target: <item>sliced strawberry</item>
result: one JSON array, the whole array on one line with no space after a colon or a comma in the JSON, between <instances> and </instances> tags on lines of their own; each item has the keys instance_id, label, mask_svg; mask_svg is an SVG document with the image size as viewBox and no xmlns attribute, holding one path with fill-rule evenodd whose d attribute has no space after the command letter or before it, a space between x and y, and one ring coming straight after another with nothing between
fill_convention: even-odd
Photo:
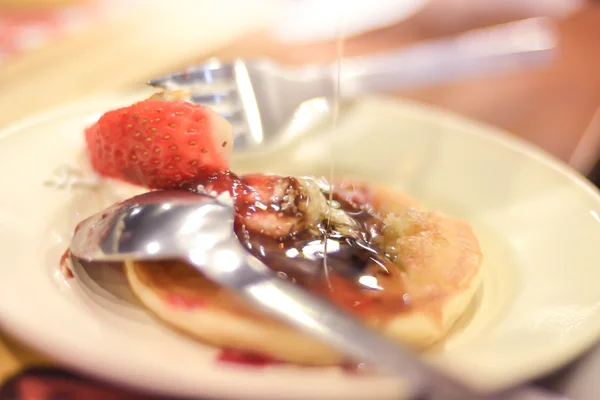
<instances>
[{"instance_id":1,"label":"sliced strawberry","mask_svg":"<svg viewBox=\"0 0 600 400\"><path fill-rule=\"evenodd\" d=\"M354 208L359 209L370 208L373 201L373 194L370 188L366 184L353 181L339 181L334 186L334 194L342 200L346 201Z\"/></svg>"},{"instance_id":2,"label":"sliced strawberry","mask_svg":"<svg viewBox=\"0 0 600 400\"><path fill-rule=\"evenodd\" d=\"M236 199L247 204L253 204L258 201L265 204L269 204L272 202L272 198L274 194L275 187L284 177L274 175L254 174L249 174L242 177L242 184L236 194Z\"/></svg>"},{"instance_id":3,"label":"sliced strawberry","mask_svg":"<svg viewBox=\"0 0 600 400\"><path fill-rule=\"evenodd\" d=\"M85 131L87 145L92 165L100 174L153 188L165 189L179 187L183 184L218 172L227 170L233 144L232 128L226 120L207 107L182 101L146 100L127 107L105 113L99 120Z\"/></svg>"}]
</instances>

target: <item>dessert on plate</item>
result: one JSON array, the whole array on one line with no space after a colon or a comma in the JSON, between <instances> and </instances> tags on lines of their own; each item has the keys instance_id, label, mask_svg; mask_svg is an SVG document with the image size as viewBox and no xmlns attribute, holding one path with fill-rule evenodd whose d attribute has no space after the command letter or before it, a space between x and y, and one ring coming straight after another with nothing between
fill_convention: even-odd
<instances>
[{"instance_id":1,"label":"dessert on plate","mask_svg":"<svg viewBox=\"0 0 600 400\"><path fill-rule=\"evenodd\" d=\"M281 278L289 280L331 301L389 337L418 349L427 348L444 337L471 302L480 284L482 255L477 238L467 223L439 212L425 210L415 201L403 194L382 185L342 178L330 183L321 178L267 174L238 175L228 167L234 141L229 123L208 107L187 102L170 93L163 93L130 106L107 112L84 132L89 158L96 172L107 178L126 181L150 189L174 189L215 196L230 196L235 208L235 232L242 244ZM269 360L306 365L338 365L346 361L335 350L252 308L234 293L213 283L184 262L174 260L162 262L126 262L125 269L129 284L140 301L159 319L176 329L216 347L261 355Z\"/></svg>"}]
</instances>

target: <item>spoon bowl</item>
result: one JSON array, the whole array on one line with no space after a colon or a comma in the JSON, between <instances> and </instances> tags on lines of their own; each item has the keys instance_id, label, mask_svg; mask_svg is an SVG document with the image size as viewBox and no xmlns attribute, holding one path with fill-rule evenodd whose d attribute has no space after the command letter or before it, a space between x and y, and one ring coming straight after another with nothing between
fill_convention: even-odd
<instances>
[{"instance_id":1,"label":"spoon bowl","mask_svg":"<svg viewBox=\"0 0 600 400\"><path fill-rule=\"evenodd\" d=\"M189 249L208 250L235 237L233 230L233 218L234 212L231 201L228 202L206 195L173 190L171 191L153 191L137 196L115 205L100 213L94 215L80 223L77 228L70 249L74 256L89 261L100 259L107 261L122 261L126 259L139 259L150 260L182 258Z\"/></svg>"}]
</instances>

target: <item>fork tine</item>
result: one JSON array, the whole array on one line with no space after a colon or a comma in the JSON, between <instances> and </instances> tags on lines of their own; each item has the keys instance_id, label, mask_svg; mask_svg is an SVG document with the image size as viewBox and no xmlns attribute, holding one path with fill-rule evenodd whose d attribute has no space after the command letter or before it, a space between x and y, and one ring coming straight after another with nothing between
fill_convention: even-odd
<instances>
[{"instance_id":1,"label":"fork tine","mask_svg":"<svg viewBox=\"0 0 600 400\"><path fill-rule=\"evenodd\" d=\"M233 65L230 63L223 63L217 60L211 60L206 63L189 67L184 70L150 80L148 83L151 86L161 87L170 84L168 83L179 84L186 84L202 82L229 81L234 79Z\"/></svg>"},{"instance_id":2,"label":"fork tine","mask_svg":"<svg viewBox=\"0 0 600 400\"><path fill-rule=\"evenodd\" d=\"M192 102L209 105L212 104L240 104L240 100L237 91L233 90L225 91L208 91L208 89L205 93L201 93L193 92L191 98Z\"/></svg>"},{"instance_id":3,"label":"fork tine","mask_svg":"<svg viewBox=\"0 0 600 400\"><path fill-rule=\"evenodd\" d=\"M171 84L173 88L182 87L187 88L190 92L191 95L199 100L203 99L207 99L211 101L214 96L227 97L233 98L237 97L237 87L235 81L232 80L228 81L222 80L224 81L216 81L208 83L196 82L185 85L181 85L174 83Z\"/></svg>"},{"instance_id":4,"label":"fork tine","mask_svg":"<svg viewBox=\"0 0 600 400\"><path fill-rule=\"evenodd\" d=\"M244 120L244 116L241 107L231 106L227 105L221 106L214 106L214 105L210 107L221 116L226 119L233 124Z\"/></svg>"},{"instance_id":5,"label":"fork tine","mask_svg":"<svg viewBox=\"0 0 600 400\"><path fill-rule=\"evenodd\" d=\"M190 67L184 70L150 80L147 85L159 88L176 88L187 87L191 95L190 102L208 106L228 121L232 125L235 139L235 147L246 147L245 142L248 142L248 127L242 103L239 96L233 63L224 63L215 58L205 63Z\"/></svg>"}]
</instances>

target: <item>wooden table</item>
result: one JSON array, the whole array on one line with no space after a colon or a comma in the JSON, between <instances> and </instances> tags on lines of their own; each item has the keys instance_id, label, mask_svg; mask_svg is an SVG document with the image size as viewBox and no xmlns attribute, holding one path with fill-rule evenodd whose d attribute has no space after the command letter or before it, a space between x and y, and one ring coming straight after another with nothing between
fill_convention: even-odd
<instances>
[{"instance_id":1,"label":"wooden table","mask_svg":"<svg viewBox=\"0 0 600 400\"><path fill-rule=\"evenodd\" d=\"M206 12L207 2L202 0L185 3L197 5L196 11L176 7L177 0L155 3L134 14L93 27L78 36L68 37L0 66L0 127L57 104L100 92L126 90L142 84L150 78L214 56L224 58L266 56L288 63L333 59L335 43L283 46L260 29L265 19L255 2L241 2L234 17L222 13L216 16ZM600 136L600 116L592 126L582 149L575 151L600 104L600 5L591 5L559 22L560 39L557 60L543 70L523 71L492 78L485 78L397 94L416 100L439 106L503 128L536 144L587 173L596 158ZM439 12L434 9L416 16L405 23L351 39L345 45L347 55L358 55L458 31L491 22L480 18L470 18L467 24L440 25ZM41 360L27 350L0 337L0 379L24 363ZM205 40L208 32L212 40ZM220 25L229 22L226 29Z\"/></svg>"}]
</instances>

